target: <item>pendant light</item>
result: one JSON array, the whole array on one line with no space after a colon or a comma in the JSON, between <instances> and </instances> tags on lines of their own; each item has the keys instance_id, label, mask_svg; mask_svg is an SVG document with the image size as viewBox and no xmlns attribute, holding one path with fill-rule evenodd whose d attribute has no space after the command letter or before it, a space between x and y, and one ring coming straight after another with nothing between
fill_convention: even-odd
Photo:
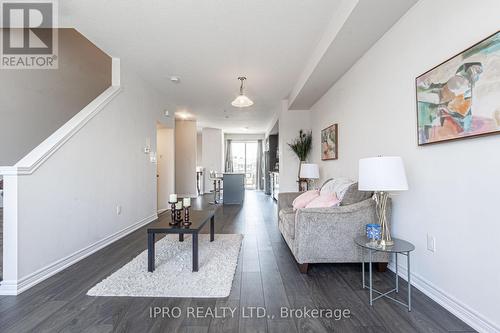
<instances>
[{"instance_id":1,"label":"pendant light","mask_svg":"<svg viewBox=\"0 0 500 333\"><path fill-rule=\"evenodd\" d=\"M241 82L240 90L240 94L231 104L235 107L241 108L248 107L252 106L254 104L252 100L245 95L244 94L243 90L244 86L244 80L246 80L246 77L238 77L238 78Z\"/></svg>"}]
</instances>

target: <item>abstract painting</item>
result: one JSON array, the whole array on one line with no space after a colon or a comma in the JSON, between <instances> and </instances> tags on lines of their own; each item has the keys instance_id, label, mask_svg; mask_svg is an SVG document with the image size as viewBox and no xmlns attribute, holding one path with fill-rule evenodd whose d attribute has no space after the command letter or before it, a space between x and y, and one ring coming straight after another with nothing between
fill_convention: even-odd
<instances>
[{"instance_id":1,"label":"abstract painting","mask_svg":"<svg viewBox=\"0 0 500 333\"><path fill-rule=\"evenodd\" d=\"M338 157L338 125L334 124L325 129L321 130L321 146L322 160L336 160Z\"/></svg>"},{"instance_id":2,"label":"abstract painting","mask_svg":"<svg viewBox=\"0 0 500 333\"><path fill-rule=\"evenodd\" d=\"M418 121L418 144L422 145L495 133L500 133L500 31L499 31L464 51L416 78L417 115Z\"/></svg>"}]
</instances>

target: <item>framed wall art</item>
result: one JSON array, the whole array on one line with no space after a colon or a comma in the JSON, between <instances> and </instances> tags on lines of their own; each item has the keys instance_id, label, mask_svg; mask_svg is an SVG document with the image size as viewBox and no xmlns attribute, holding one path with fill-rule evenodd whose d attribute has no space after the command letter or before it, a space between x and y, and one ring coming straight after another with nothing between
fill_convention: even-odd
<instances>
[{"instance_id":1,"label":"framed wall art","mask_svg":"<svg viewBox=\"0 0 500 333\"><path fill-rule=\"evenodd\" d=\"M338 124L334 124L326 128L321 131L321 155L322 153L321 160L334 160L338 159Z\"/></svg>"},{"instance_id":2,"label":"framed wall art","mask_svg":"<svg viewBox=\"0 0 500 333\"><path fill-rule=\"evenodd\" d=\"M500 133L500 31L499 31L451 58L416 78L416 85L418 140L418 144L422 145L485 135Z\"/></svg>"}]
</instances>

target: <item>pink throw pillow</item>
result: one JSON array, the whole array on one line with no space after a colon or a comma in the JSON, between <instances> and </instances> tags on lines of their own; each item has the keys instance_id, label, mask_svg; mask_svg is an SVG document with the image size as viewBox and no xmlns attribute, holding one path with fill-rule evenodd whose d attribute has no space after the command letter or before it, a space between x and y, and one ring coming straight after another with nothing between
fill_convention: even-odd
<instances>
[{"instance_id":1,"label":"pink throw pillow","mask_svg":"<svg viewBox=\"0 0 500 333\"><path fill-rule=\"evenodd\" d=\"M295 210L303 208L305 208L308 204L319 196L319 191L317 190L312 190L304 193L298 196L293 202L293 209Z\"/></svg>"},{"instance_id":2,"label":"pink throw pillow","mask_svg":"<svg viewBox=\"0 0 500 333\"><path fill-rule=\"evenodd\" d=\"M323 193L317 197L308 204L307 204L305 208L322 208L339 206L340 202L335 193Z\"/></svg>"}]
</instances>

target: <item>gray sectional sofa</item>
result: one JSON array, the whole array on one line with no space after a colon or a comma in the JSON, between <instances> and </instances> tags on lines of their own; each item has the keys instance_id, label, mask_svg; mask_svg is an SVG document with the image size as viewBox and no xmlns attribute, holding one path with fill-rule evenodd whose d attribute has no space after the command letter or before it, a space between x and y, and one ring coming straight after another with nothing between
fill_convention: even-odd
<instances>
[{"instance_id":1,"label":"gray sectional sofa","mask_svg":"<svg viewBox=\"0 0 500 333\"><path fill-rule=\"evenodd\" d=\"M371 223L377 223L376 206L371 193L359 191L357 183L344 179L330 179L322 186L321 191L332 191L336 193L338 198L342 200L340 206L328 208L305 208L294 211L292 206L293 200L302 193L280 193L278 203L279 229L295 258L302 273L307 273L309 263L331 263L362 262L362 250L352 241L355 237L365 234L365 225ZM389 257L382 253L376 253L373 262L387 263ZM391 204L389 201L388 206L388 218L390 222Z\"/></svg>"}]
</instances>

